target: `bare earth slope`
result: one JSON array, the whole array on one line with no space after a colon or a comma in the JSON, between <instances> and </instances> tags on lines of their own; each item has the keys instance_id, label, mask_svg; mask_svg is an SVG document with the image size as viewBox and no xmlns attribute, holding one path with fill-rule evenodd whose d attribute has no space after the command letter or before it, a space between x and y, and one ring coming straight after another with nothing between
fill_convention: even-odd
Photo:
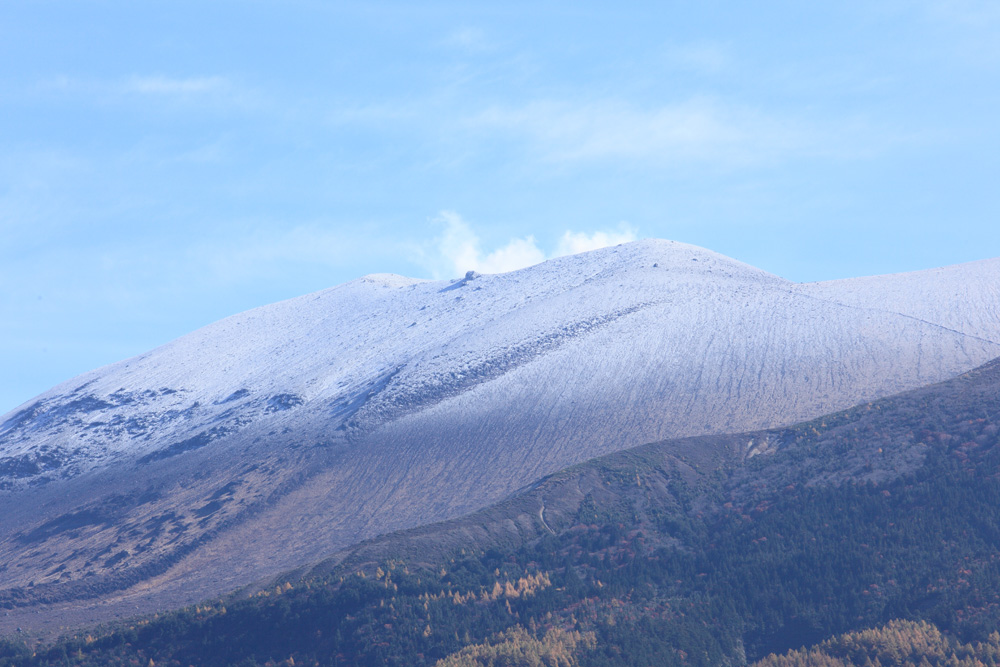
<instances>
[{"instance_id":1,"label":"bare earth slope","mask_svg":"<svg viewBox=\"0 0 1000 667\"><path fill-rule=\"evenodd\" d=\"M549 473L599 455L666 438L758 429L793 423L871 399L946 379L1000 355L1000 262L994 260L910 274L798 285L698 247L662 241L644 241L559 259L513 273L430 283L384 274L232 316L139 357L88 373L51 390L0 420L0 605L43 609L92 599L151 608L192 601L306 562L375 535L460 515L494 502Z\"/></svg>"}]
</instances>

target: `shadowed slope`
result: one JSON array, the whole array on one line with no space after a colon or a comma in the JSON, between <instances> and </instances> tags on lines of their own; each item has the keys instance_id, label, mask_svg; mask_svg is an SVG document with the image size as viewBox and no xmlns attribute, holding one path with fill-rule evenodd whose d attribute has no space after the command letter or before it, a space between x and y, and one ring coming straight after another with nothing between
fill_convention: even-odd
<instances>
[{"instance_id":1,"label":"shadowed slope","mask_svg":"<svg viewBox=\"0 0 1000 667\"><path fill-rule=\"evenodd\" d=\"M172 605L228 590L388 531L458 516L496 501L556 470L601 454L671 437L749 430L790 423L955 375L1000 354L997 292L987 288L996 265L981 263L952 268L945 282L934 272L869 279L863 284L797 285L703 249L664 241L644 241L547 262L521 271L446 283L421 282L393 276L370 276L329 290L236 315L134 359L100 369L57 387L0 420L0 513L0 560L5 588L0 595L10 605L58 604L117 591L123 604ZM945 310L907 315L906 309L950 295L957 280L984 286Z\"/></svg>"}]
</instances>

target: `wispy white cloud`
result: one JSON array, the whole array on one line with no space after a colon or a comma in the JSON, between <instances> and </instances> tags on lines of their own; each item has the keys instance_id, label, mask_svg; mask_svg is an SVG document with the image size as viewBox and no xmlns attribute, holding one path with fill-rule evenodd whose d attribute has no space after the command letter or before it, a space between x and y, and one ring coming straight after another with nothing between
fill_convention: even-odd
<instances>
[{"instance_id":1,"label":"wispy white cloud","mask_svg":"<svg viewBox=\"0 0 1000 667\"><path fill-rule=\"evenodd\" d=\"M225 283L232 283L258 279L293 267L316 266L337 269L364 245L354 234L322 224L301 224L284 228L271 226L234 236L224 241L215 238L189 248L184 262L193 266L205 267L213 278Z\"/></svg>"},{"instance_id":2,"label":"wispy white cloud","mask_svg":"<svg viewBox=\"0 0 1000 667\"><path fill-rule=\"evenodd\" d=\"M994 0L924 0L916 6L923 12L924 20L932 26L938 34L946 37L940 44L930 46L935 59L958 57L964 65L995 70L1000 61L1000 4Z\"/></svg>"},{"instance_id":3,"label":"wispy white cloud","mask_svg":"<svg viewBox=\"0 0 1000 667\"><path fill-rule=\"evenodd\" d=\"M323 119L331 125L337 126L358 125L398 125L402 123L412 123L420 117L421 113L427 113L421 106L419 102L409 100L405 101L378 103L367 102L358 104L335 103L323 109L322 114Z\"/></svg>"},{"instance_id":4,"label":"wispy white cloud","mask_svg":"<svg viewBox=\"0 0 1000 667\"><path fill-rule=\"evenodd\" d=\"M636 230L623 222L615 230L587 233L567 230L560 239L554 251L548 254L541 249L533 235L512 239L502 246L491 251L484 251L480 237L460 215L451 211L443 211L436 221L444 226L443 234L420 250L418 260L427 267L435 278L449 278L459 276L471 270L483 273L503 273L534 265L553 257L583 252L630 241L636 240Z\"/></svg>"},{"instance_id":5,"label":"wispy white cloud","mask_svg":"<svg viewBox=\"0 0 1000 667\"><path fill-rule=\"evenodd\" d=\"M184 107L228 107L254 108L266 106L266 100L256 91L249 89L226 77L216 75L208 76L174 77L159 75L134 75L129 77L110 79L95 79L62 75L38 82L36 90L43 93L55 93L74 96L83 101L89 101L100 104L143 103L166 104Z\"/></svg>"},{"instance_id":6,"label":"wispy white cloud","mask_svg":"<svg viewBox=\"0 0 1000 667\"><path fill-rule=\"evenodd\" d=\"M994 0L925 0L924 5L931 16L937 19L966 24L982 28L1000 22L1000 5Z\"/></svg>"},{"instance_id":7,"label":"wispy white cloud","mask_svg":"<svg viewBox=\"0 0 1000 667\"><path fill-rule=\"evenodd\" d=\"M217 163L224 161L228 155L228 151L221 140L183 151L172 157L171 160L176 163L189 163L194 164Z\"/></svg>"},{"instance_id":8,"label":"wispy white cloud","mask_svg":"<svg viewBox=\"0 0 1000 667\"><path fill-rule=\"evenodd\" d=\"M668 50L668 60L673 64L681 67L699 72L713 74L726 69L731 63L731 58L728 52L721 45L714 43L700 43L677 46Z\"/></svg>"},{"instance_id":9,"label":"wispy white cloud","mask_svg":"<svg viewBox=\"0 0 1000 667\"><path fill-rule=\"evenodd\" d=\"M187 95L217 92L231 87L231 83L226 78L218 76L202 77L175 78L160 76L134 76L121 85L122 89L129 92L152 95Z\"/></svg>"},{"instance_id":10,"label":"wispy white cloud","mask_svg":"<svg viewBox=\"0 0 1000 667\"><path fill-rule=\"evenodd\" d=\"M133 76L123 79L110 80L102 79L90 79L61 75L41 82L38 87L44 90L57 90L69 92L103 94L132 94L166 96L186 96L221 92L234 89L233 83L227 78L220 76L181 77L151 76Z\"/></svg>"},{"instance_id":11,"label":"wispy white cloud","mask_svg":"<svg viewBox=\"0 0 1000 667\"><path fill-rule=\"evenodd\" d=\"M485 33L482 29L470 26L466 26L458 29L449 34L443 41L443 45L468 51L475 52L482 52L491 50L492 46Z\"/></svg>"},{"instance_id":12,"label":"wispy white cloud","mask_svg":"<svg viewBox=\"0 0 1000 667\"><path fill-rule=\"evenodd\" d=\"M817 128L798 120L774 117L753 108L697 98L682 103L646 108L618 101L606 101L577 104L555 101L534 102L518 107L493 107L467 119L471 127L494 132L505 132L532 145L543 159L554 162L617 160L640 161L666 165L701 161L729 166L768 162L806 155L842 155L850 151L871 152L871 143L860 138L856 128Z\"/></svg>"}]
</instances>

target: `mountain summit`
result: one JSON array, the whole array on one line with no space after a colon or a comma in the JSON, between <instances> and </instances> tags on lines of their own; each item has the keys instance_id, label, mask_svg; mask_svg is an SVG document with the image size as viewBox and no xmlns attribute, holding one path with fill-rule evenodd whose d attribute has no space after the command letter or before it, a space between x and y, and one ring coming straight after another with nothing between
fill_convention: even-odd
<instances>
[{"instance_id":1,"label":"mountain summit","mask_svg":"<svg viewBox=\"0 0 1000 667\"><path fill-rule=\"evenodd\" d=\"M64 603L99 595L131 602L180 603L222 592L388 531L448 518L485 506L568 465L640 444L683 436L754 430L787 424L951 377L1000 356L1000 259L929 271L800 285L701 248L674 242L647 240L552 260L520 271L436 283L383 274L232 316L138 357L87 373L49 391L0 419L0 563L6 564L0 602L17 605Z\"/></svg>"}]
</instances>

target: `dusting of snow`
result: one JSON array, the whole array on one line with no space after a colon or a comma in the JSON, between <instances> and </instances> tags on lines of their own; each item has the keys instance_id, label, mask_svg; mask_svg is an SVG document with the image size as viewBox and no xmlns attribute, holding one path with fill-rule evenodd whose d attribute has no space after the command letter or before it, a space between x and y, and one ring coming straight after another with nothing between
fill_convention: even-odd
<instances>
[{"instance_id":1,"label":"dusting of snow","mask_svg":"<svg viewBox=\"0 0 1000 667\"><path fill-rule=\"evenodd\" d=\"M610 451L668 437L766 427L808 418L855 403L950 377L1000 355L1000 259L917 273L798 285L705 249L676 242L647 240L556 259L508 274L469 275L458 281L422 281L389 274L375 274L323 291L234 315L137 357L96 370L62 384L0 418L0 483L13 490L38 480L70 477L115 463L160 460L241 436L251 425L332 433L368 456L382 451L388 465L405 465L458 479L472 506L483 501L475 492L488 476L506 475L512 489L550 471Z\"/></svg>"},{"instance_id":2,"label":"dusting of snow","mask_svg":"<svg viewBox=\"0 0 1000 667\"><path fill-rule=\"evenodd\" d=\"M997 323L1000 319L1000 258L986 260L915 272L805 284L800 287L803 293L855 307L897 313L968 335L1000 344Z\"/></svg>"},{"instance_id":3,"label":"dusting of snow","mask_svg":"<svg viewBox=\"0 0 1000 667\"><path fill-rule=\"evenodd\" d=\"M359 279L362 282L387 287L399 288L412 286L426 281L419 279L388 273L379 273L375 274L368 274Z\"/></svg>"}]
</instances>

